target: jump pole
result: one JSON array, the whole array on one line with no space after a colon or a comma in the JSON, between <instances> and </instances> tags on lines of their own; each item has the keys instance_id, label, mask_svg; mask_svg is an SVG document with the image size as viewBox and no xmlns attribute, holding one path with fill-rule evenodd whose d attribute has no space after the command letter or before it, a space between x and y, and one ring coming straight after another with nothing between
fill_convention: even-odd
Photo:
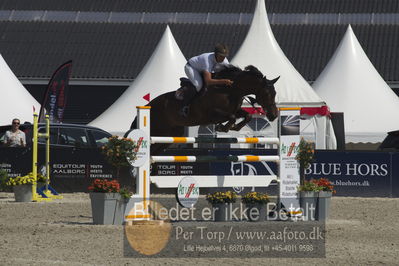
<instances>
[{"instance_id":1,"label":"jump pole","mask_svg":"<svg viewBox=\"0 0 399 266\"><path fill-rule=\"evenodd\" d=\"M45 116L46 126L46 133L38 133L38 114L34 112L33 125L33 132L32 155L32 176L35 181L32 187L32 201L49 201L53 198L57 198L59 199L64 198L56 192L50 185L50 125L49 116L47 115ZM38 142L39 136L46 139L45 149L46 149L45 161L46 173L46 179L45 186L41 188L37 188L37 180Z\"/></svg>"},{"instance_id":2,"label":"jump pole","mask_svg":"<svg viewBox=\"0 0 399 266\"><path fill-rule=\"evenodd\" d=\"M199 187L233 187L237 186L246 187L268 187L272 181L280 182L279 187L279 203L288 204L292 204L296 207L300 207L297 195L288 195L287 191L281 189L281 180L290 185L290 190L295 189L299 182L299 169L295 168L296 161L292 161L292 157L296 155L295 147L299 145L299 124L296 138L290 135L282 141L280 138L204 138L182 137L150 137L150 106L137 106L137 129L131 132L128 137L132 138L139 145L137 154L138 158L132 165L136 167L136 192L129 201L126 209L125 220L149 220L151 217L148 210L148 206L150 198L150 182L154 183L161 188L172 188L177 187L179 183L185 176L150 176L150 164L158 162L212 162L217 161L238 162L255 162L266 161L279 163L279 174L283 173L284 177L280 178L276 175L237 176L225 175L189 176L196 180ZM250 155L228 156L150 156L150 145L158 143L260 143L279 144L278 156L258 156ZM279 128L279 137L283 133L280 129L284 126L281 121L282 117L287 121L292 121L292 117L297 115L299 120L299 108L284 108L283 112L289 112L285 116L279 116L280 125ZM283 160L284 160L283 167L287 167L287 162L290 163L291 171L281 170ZM292 200L285 201L282 199L287 196ZM288 127L294 128L289 122ZM135 209L134 215L130 210ZM296 211L289 211L294 214ZM284 154L289 156L281 156Z\"/></svg>"}]
</instances>

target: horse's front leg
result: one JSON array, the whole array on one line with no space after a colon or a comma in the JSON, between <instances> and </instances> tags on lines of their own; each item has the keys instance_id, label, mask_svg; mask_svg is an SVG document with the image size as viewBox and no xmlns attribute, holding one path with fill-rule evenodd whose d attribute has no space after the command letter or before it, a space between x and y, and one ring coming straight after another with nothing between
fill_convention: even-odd
<instances>
[{"instance_id":1,"label":"horse's front leg","mask_svg":"<svg viewBox=\"0 0 399 266\"><path fill-rule=\"evenodd\" d=\"M238 131L240 130L252 119L252 115L245 111L241 109L240 109L235 113L236 118L245 118L241 122L235 125L230 129L232 130Z\"/></svg>"},{"instance_id":2,"label":"horse's front leg","mask_svg":"<svg viewBox=\"0 0 399 266\"><path fill-rule=\"evenodd\" d=\"M213 113L214 119L216 120L229 121L224 125L221 123L220 123L215 126L215 130L218 131L223 132L227 132L235 125L236 119L235 115L218 109L215 109Z\"/></svg>"}]
</instances>

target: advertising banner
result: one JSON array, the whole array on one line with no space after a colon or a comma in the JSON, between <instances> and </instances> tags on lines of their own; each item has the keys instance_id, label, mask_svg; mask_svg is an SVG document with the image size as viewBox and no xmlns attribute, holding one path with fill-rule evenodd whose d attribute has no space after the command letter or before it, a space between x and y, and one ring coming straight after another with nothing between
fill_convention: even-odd
<instances>
[{"instance_id":1,"label":"advertising banner","mask_svg":"<svg viewBox=\"0 0 399 266\"><path fill-rule=\"evenodd\" d=\"M242 176L243 179L248 175L278 175L277 163L273 162L211 162L210 165L210 173L217 175L233 175ZM226 155L226 150L217 150L210 154L218 156L227 155L240 155L244 154L257 155L277 155L277 150L269 149L230 149ZM239 194L244 194L248 192L254 191L263 192L271 192L272 187L275 195L276 191L275 187L277 183L272 183L269 188L251 187L236 187L221 189L213 189L209 188L208 190L211 191L232 190Z\"/></svg>"},{"instance_id":2,"label":"advertising banner","mask_svg":"<svg viewBox=\"0 0 399 266\"><path fill-rule=\"evenodd\" d=\"M115 178L113 168L105 161L104 157L98 149L90 148L56 147L51 147L50 170L50 180L51 186L55 188L58 192L85 192L93 179L98 178ZM25 175L32 171L32 148L18 148L0 147L0 166L12 177ZM38 155L38 172L43 174L45 167L45 151L43 146L39 146ZM126 183L126 180L121 180L122 183Z\"/></svg>"},{"instance_id":3,"label":"advertising banner","mask_svg":"<svg viewBox=\"0 0 399 266\"><path fill-rule=\"evenodd\" d=\"M393 153L391 154L392 158L392 170L391 174L392 186L392 197L399 197L399 153Z\"/></svg>"},{"instance_id":4,"label":"advertising banner","mask_svg":"<svg viewBox=\"0 0 399 266\"><path fill-rule=\"evenodd\" d=\"M299 211L300 205L299 206L298 187L300 185L299 164L296 159L296 157L300 140L300 109L292 110L291 109L287 110L282 109L280 112L280 117L279 122L281 123L280 128L280 152L281 159L279 167L280 184L279 193L280 202L286 209L292 212Z\"/></svg>"},{"instance_id":5,"label":"advertising banner","mask_svg":"<svg viewBox=\"0 0 399 266\"><path fill-rule=\"evenodd\" d=\"M349 151L345 152L316 150L315 160L305 172L307 179L326 177L334 183L337 196L372 197L399 197L399 153L385 152L363 152ZM105 160L104 156L97 149L81 148L51 147L51 184L59 192L75 192L86 191L91 180L95 178L114 178L115 171ZM152 165L152 175L177 175L181 176L198 175L241 175L243 179L247 175L271 175L278 174L277 164L270 162L214 162L210 163L160 163ZM32 150L28 148L20 148L0 147L0 166L12 177L29 173L32 168ZM236 155L240 154L267 155L277 155L277 150L251 149L211 150L171 150L166 154L183 155ZM272 183L268 188L256 188L256 191L267 192L274 196L278 194L278 183ZM38 172L44 167L45 153L43 147L39 147ZM129 169L121 169L126 182L134 182ZM238 188L225 188L242 194L251 191L255 191L255 188ZM201 189L201 193L207 193L210 189Z\"/></svg>"},{"instance_id":6,"label":"advertising banner","mask_svg":"<svg viewBox=\"0 0 399 266\"><path fill-rule=\"evenodd\" d=\"M315 160L305 172L307 179L326 177L335 185L336 195L341 196L383 197L390 197L392 192L391 183L392 168L391 159L391 153L385 152L357 152L353 151L347 152L323 151L318 150L315 155Z\"/></svg>"},{"instance_id":7,"label":"advertising banner","mask_svg":"<svg viewBox=\"0 0 399 266\"><path fill-rule=\"evenodd\" d=\"M67 99L69 80L71 73L72 61L68 61L59 67L54 73L48 84L43 100L41 104L41 108L39 118L39 122L44 122L45 114L49 115L50 123L61 123L63 120Z\"/></svg>"}]
</instances>

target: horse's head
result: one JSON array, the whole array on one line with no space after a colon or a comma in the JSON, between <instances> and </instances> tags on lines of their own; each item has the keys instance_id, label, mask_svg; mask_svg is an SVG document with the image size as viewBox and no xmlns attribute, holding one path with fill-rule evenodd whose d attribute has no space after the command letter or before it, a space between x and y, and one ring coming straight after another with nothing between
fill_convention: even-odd
<instances>
[{"instance_id":1,"label":"horse's head","mask_svg":"<svg viewBox=\"0 0 399 266\"><path fill-rule=\"evenodd\" d=\"M263 88L258 89L256 96L258 102L266 112L266 116L270 122L276 119L278 115L278 109L277 109L275 100L276 92L274 87L274 83L280 78L278 77L272 80L269 80L265 77L263 77L263 84L264 84Z\"/></svg>"},{"instance_id":2,"label":"horse's head","mask_svg":"<svg viewBox=\"0 0 399 266\"><path fill-rule=\"evenodd\" d=\"M278 115L278 111L275 100L276 92L274 87L274 83L280 78L278 77L272 80L268 80L256 67L252 66L248 66L244 69L247 71L253 72L256 77L252 82L251 86L253 87L257 102L259 103L266 112L266 116L270 122L276 119Z\"/></svg>"}]
</instances>

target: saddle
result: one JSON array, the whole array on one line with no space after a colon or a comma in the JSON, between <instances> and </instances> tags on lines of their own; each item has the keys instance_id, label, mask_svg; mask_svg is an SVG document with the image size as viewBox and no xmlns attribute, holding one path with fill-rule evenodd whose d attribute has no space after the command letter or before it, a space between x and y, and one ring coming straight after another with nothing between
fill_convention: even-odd
<instances>
[{"instance_id":1,"label":"saddle","mask_svg":"<svg viewBox=\"0 0 399 266\"><path fill-rule=\"evenodd\" d=\"M195 87L188 78L183 77L181 78L180 79L180 88L176 90L175 95L175 96L177 100L181 100L189 102L196 96L201 97L206 92L206 88L204 87L203 87L198 94Z\"/></svg>"}]
</instances>

